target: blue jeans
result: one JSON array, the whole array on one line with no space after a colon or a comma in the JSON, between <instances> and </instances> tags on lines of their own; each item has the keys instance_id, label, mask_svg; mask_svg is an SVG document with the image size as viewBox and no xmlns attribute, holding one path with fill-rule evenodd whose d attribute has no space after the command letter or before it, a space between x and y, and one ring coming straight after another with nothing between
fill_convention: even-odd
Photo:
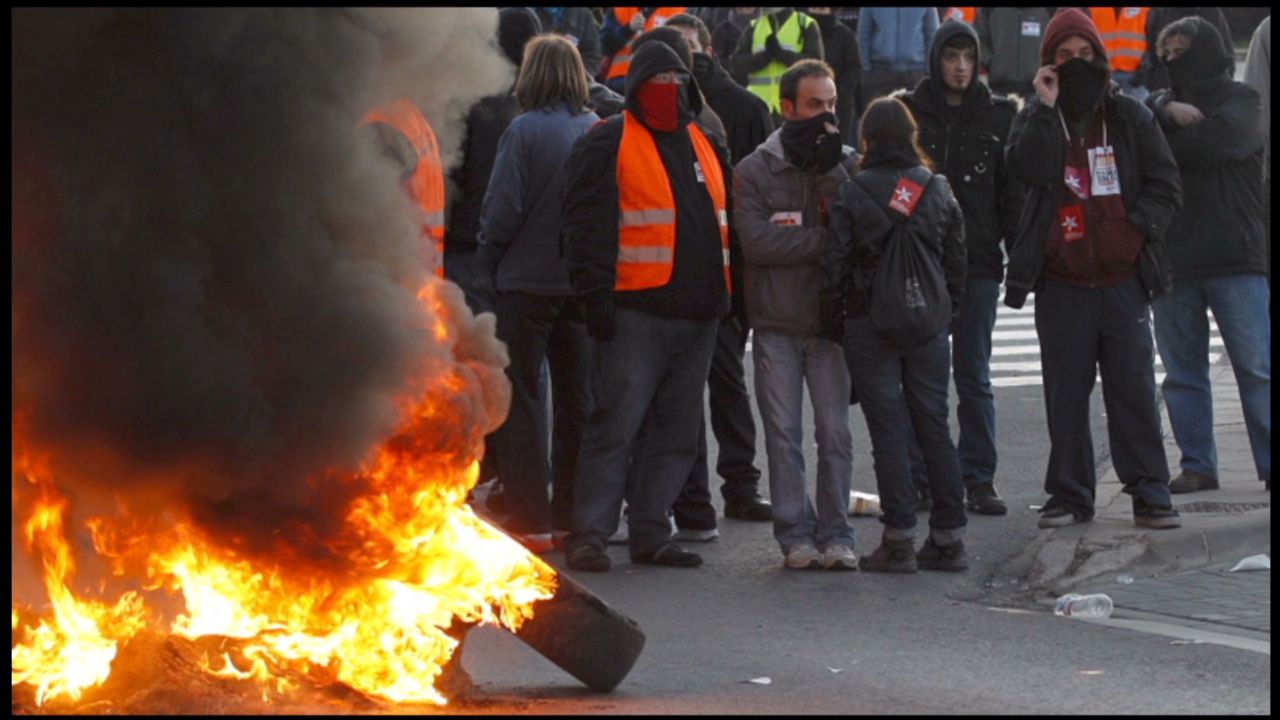
<instances>
[{"instance_id":1,"label":"blue jeans","mask_svg":"<svg viewBox=\"0 0 1280 720\"><path fill-rule=\"evenodd\" d=\"M885 524L885 539L907 539L915 537L917 495L910 475L909 438L904 429L909 423L914 429L924 455L933 502L929 523L936 542L946 545L962 537L967 521L963 505L963 491L957 454L950 434L947 396L950 371L948 340L945 331L923 344L904 350L876 333L868 316L846 319L844 342L872 445L875 473L883 511L881 522Z\"/></svg>"},{"instance_id":2,"label":"blue jeans","mask_svg":"<svg viewBox=\"0 0 1280 720\"><path fill-rule=\"evenodd\" d=\"M832 544L854 546L855 534L847 518L852 479L852 437L848 421L850 381L841 346L817 336L802 338L779 333L755 330L753 343L754 381L766 442L769 487L773 510L773 532L784 554L800 544L811 543L823 551ZM818 453L816 509L808 496L803 448L803 393L806 380L813 409Z\"/></svg>"},{"instance_id":3,"label":"blue jeans","mask_svg":"<svg viewBox=\"0 0 1280 720\"><path fill-rule=\"evenodd\" d=\"M616 309L614 337L594 344L591 372L593 407L582 439L572 516L572 531L565 543L568 551L587 544L603 549L609 536L616 531L624 496L627 500L631 556L652 553L672 539L668 512L684 484L696 458L698 431L702 416L702 400L715 341L717 321L667 318L621 307ZM627 484L628 462L636 464L633 487ZM643 429L644 441L636 443Z\"/></svg>"},{"instance_id":4,"label":"blue jeans","mask_svg":"<svg viewBox=\"0 0 1280 720\"><path fill-rule=\"evenodd\" d=\"M1167 376L1161 385L1173 430L1182 455L1181 468L1216 479L1218 475L1217 453L1213 432L1213 407L1209 376L1209 331L1206 309L1212 310L1236 377L1247 430L1259 479L1270 480L1270 339L1269 286L1265 276L1252 274L1208 277L1178 277L1172 290L1154 301L1156 341Z\"/></svg>"},{"instance_id":5,"label":"blue jeans","mask_svg":"<svg viewBox=\"0 0 1280 720\"><path fill-rule=\"evenodd\" d=\"M959 430L958 452L962 478L966 488L971 491L980 484L993 482L997 463L995 432L996 413L990 379L990 362L1000 283L992 278L970 276L966 281L964 299L959 314L952 324L952 362L958 402L957 415Z\"/></svg>"}]
</instances>

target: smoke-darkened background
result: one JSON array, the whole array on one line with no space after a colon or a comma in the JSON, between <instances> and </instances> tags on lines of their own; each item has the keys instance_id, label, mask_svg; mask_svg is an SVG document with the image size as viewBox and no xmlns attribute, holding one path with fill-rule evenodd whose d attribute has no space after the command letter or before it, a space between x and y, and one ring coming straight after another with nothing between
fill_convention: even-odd
<instances>
[{"instance_id":1,"label":"smoke-darkened background","mask_svg":"<svg viewBox=\"0 0 1280 720\"><path fill-rule=\"evenodd\" d=\"M418 222L394 167L357 125L369 108L403 96L418 101L439 134L447 165L455 159L465 110L479 97L511 87L512 69L493 45L497 12L482 8L353 10L329 9L19 10L13 11L13 415L25 441L48 453L61 486L107 489L129 498L179 499L206 523L283 525L296 516L324 531L345 491L323 479L351 469L397 425L395 399L429 358L451 352L432 341L432 318L414 296L429 274Z\"/></svg>"}]
</instances>

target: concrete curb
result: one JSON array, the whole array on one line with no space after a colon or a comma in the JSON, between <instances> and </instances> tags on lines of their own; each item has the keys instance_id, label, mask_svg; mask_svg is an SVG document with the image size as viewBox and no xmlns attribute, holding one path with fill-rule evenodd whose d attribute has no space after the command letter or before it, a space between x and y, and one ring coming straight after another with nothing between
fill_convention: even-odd
<instances>
[{"instance_id":1,"label":"concrete curb","mask_svg":"<svg viewBox=\"0 0 1280 720\"><path fill-rule=\"evenodd\" d=\"M1175 508L1195 503L1210 503L1222 505L1267 504L1265 508L1233 512L1181 512L1182 527L1170 530L1149 530L1134 526L1130 501L1123 493L1114 468L1108 468L1098 482L1095 519L1091 523L1052 530L1036 552L1028 573L1028 583L1038 591L1058 595L1086 581L1108 574L1152 576L1207 566L1270 550L1270 495L1257 480L1242 419L1234 374L1225 360L1211 371L1222 487L1218 490L1173 496ZM1176 475L1180 454L1162 403L1166 453L1172 470Z\"/></svg>"}]
</instances>

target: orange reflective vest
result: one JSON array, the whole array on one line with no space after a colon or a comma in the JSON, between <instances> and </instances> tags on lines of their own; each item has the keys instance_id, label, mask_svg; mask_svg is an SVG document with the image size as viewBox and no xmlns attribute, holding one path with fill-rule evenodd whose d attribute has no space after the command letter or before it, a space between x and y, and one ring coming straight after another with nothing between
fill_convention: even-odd
<instances>
[{"instance_id":1,"label":"orange reflective vest","mask_svg":"<svg viewBox=\"0 0 1280 720\"><path fill-rule=\"evenodd\" d=\"M628 110L624 110L624 125L617 163L617 181L619 193L619 247L616 269L615 291L631 291L662 287L669 283L673 275L676 246L676 203L668 176L652 135ZM727 189L717 153L701 129L690 123L688 129L697 160L697 169L712 199L719 226L726 289L731 290L727 204Z\"/></svg>"},{"instance_id":2,"label":"orange reflective vest","mask_svg":"<svg viewBox=\"0 0 1280 720\"><path fill-rule=\"evenodd\" d=\"M625 77L629 69L633 37L624 47L615 53L606 76L606 80ZM686 12L688 8L680 7L659 7L651 15L646 18L643 31L646 32L663 25L671 18ZM614 7L613 12L615 17L620 26L627 27L635 15L641 12L641 8L635 7Z\"/></svg>"},{"instance_id":3,"label":"orange reflective vest","mask_svg":"<svg viewBox=\"0 0 1280 720\"><path fill-rule=\"evenodd\" d=\"M1114 7L1089 7L1090 14L1099 32L1111 66L1114 71L1132 72L1137 70L1147 47L1146 27L1150 7L1120 7L1118 16Z\"/></svg>"},{"instance_id":4,"label":"orange reflective vest","mask_svg":"<svg viewBox=\"0 0 1280 720\"><path fill-rule=\"evenodd\" d=\"M976 18L977 6L973 7L948 7L942 19L945 23L946 20L957 20L972 25Z\"/></svg>"},{"instance_id":5,"label":"orange reflective vest","mask_svg":"<svg viewBox=\"0 0 1280 720\"><path fill-rule=\"evenodd\" d=\"M375 109L365 116L363 123L384 123L396 129L406 137L416 151L418 161L414 173L406 182L406 189L423 212L423 235L432 241L432 255L435 265L435 274L439 277L444 277L445 212L445 182L439 147L435 133L417 105L408 99L401 99Z\"/></svg>"}]
</instances>

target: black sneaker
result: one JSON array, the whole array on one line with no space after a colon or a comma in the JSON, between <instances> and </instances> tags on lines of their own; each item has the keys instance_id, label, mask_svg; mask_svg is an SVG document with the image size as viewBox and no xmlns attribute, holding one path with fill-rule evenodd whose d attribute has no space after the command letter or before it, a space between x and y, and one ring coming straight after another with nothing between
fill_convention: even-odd
<instances>
[{"instance_id":1,"label":"black sneaker","mask_svg":"<svg viewBox=\"0 0 1280 720\"><path fill-rule=\"evenodd\" d=\"M593 545L581 545L567 553L566 560L569 567L575 570L590 572L604 572L609 570L611 566L611 560L604 550Z\"/></svg>"},{"instance_id":2,"label":"black sneaker","mask_svg":"<svg viewBox=\"0 0 1280 720\"><path fill-rule=\"evenodd\" d=\"M1049 503L1040 509L1041 516L1038 522L1038 527L1043 529L1063 527L1081 523L1088 522L1091 518L1084 517L1065 507Z\"/></svg>"},{"instance_id":3,"label":"black sneaker","mask_svg":"<svg viewBox=\"0 0 1280 720\"><path fill-rule=\"evenodd\" d=\"M771 503L763 498L758 493L749 497L737 499L731 502L726 502L724 512L725 517L738 520L762 522L772 520L772 508Z\"/></svg>"},{"instance_id":4,"label":"black sneaker","mask_svg":"<svg viewBox=\"0 0 1280 720\"><path fill-rule=\"evenodd\" d=\"M923 569L956 572L963 571L968 568L966 551L963 542L959 540L946 545L936 545L931 538L927 538L922 548L915 554L918 567Z\"/></svg>"},{"instance_id":5,"label":"black sneaker","mask_svg":"<svg viewBox=\"0 0 1280 720\"><path fill-rule=\"evenodd\" d=\"M869 555L863 556L859 562L859 568L866 572L917 573L917 561L914 549L913 543L910 539L898 540L882 539L880 545Z\"/></svg>"},{"instance_id":6,"label":"black sneaker","mask_svg":"<svg viewBox=\"0 0 1280 720\"><path fill-rule=\"evenodd\" d=\"M1179 513L1170 506L1159 506L1150 504L1136 496L1133 500L1133 509L1134 521L1137 526L1158 529L1170 529L1180 527Z\"/></svg>"},{"instance_id":7,"label":"black sneaker","mask_svg":"<svg viewBox=\"0 0 1280 720\"><path fill-rule=\"evenodd\" d=\"M1170 492L1174 494L1190 493L1205 490L1215 490L1220 488L1218 479L1183 469L1178 475L1170 481L1169 488Z\"/></svg>"},{"instance_id":8,"label":"black sneaker","mask_svg":"<svg viewBox=\"0 0 1280 720\"><path fill-rule=\"evenodd\" d=\"M966 492L966 498L965 507L969 510L984 515L1006 515L1007 507L1005 503L999 496L994 487L993 483L983 483L978 485L971 490Z\"/></svg>"}]
</instances>

